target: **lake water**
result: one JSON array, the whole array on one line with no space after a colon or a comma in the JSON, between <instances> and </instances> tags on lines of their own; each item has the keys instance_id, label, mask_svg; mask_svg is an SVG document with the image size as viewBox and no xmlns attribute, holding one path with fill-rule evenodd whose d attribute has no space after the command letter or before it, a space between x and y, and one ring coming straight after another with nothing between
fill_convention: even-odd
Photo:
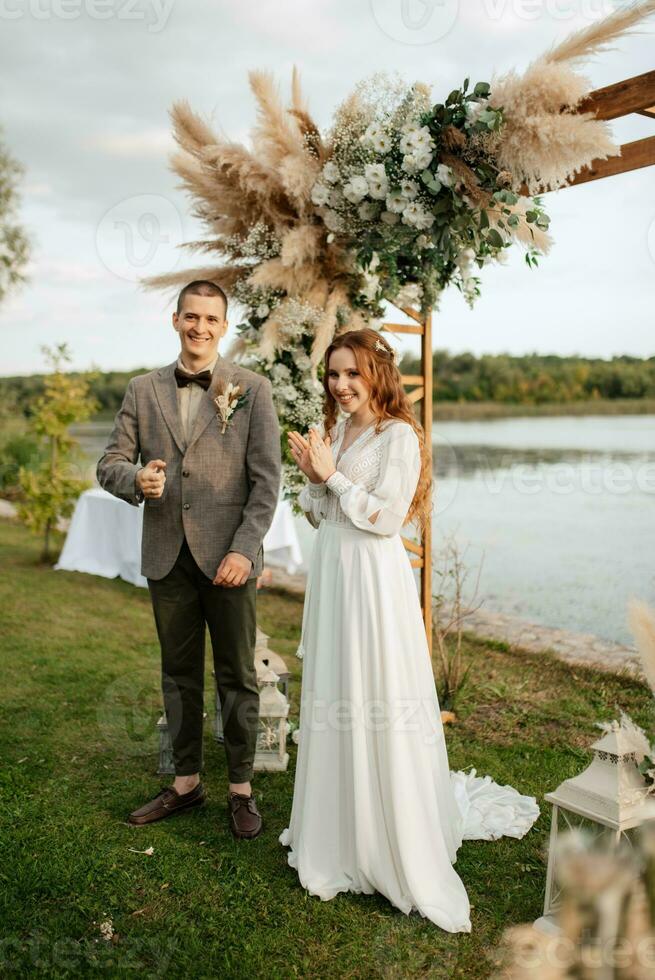
<instances>
[{"instance_id":1,"label":"lake water","mask_svg":"<svg viewBox=\"0 0 655 980\"><path fill-rule=\"evenodd\" d=\"M485 609L513 614L542 625L592 633L614 642L633 643L626 622L626 602L633 595L655 604L655 416L615 416L521 418L459 422L436 422L433 431L435 462L435 507L433 533L436 566L446 538L453 535L463 556L471 586L479 572L478 600L483 600ZM90 459L98 459L111 427L107 423L91 423L74 429ZM309 557L314 532L303 519L298 519L299 538L306 561Z\"/></svg>"}]
</instances>

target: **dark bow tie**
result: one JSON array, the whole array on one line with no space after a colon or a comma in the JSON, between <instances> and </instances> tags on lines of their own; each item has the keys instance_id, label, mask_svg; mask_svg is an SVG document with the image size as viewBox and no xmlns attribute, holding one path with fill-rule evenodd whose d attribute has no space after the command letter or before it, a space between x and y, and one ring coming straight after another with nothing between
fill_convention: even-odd
<instances>
[{"instance_id":1,"label":"dark bow tie","mask_svg":"<svg viewBox=\"0 0 655 980\"><path fill-rule=\"evenodd\" d=\"M178 388L184 387L194 383L199 385L206 391L211 384L212 372L207 369L192 375L186 373L176 366L174 373Z\"/></svg>"}]
</instances>

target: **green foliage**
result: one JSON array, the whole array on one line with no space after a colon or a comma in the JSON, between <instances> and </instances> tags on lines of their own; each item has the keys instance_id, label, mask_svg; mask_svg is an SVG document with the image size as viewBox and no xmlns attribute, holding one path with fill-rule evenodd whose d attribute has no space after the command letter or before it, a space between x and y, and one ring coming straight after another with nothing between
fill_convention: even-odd
<instances>
[{"instance_id":1,"label":"green foliage","mask_svg":"<svg viewBox=\"0 0 655 980\"><path fill-rule=\"evenodd\" d=\"M44 392L35 399L29 423L29 428L38 446L46 450L37 468L19 467L18 479L22 492L22 498L18 508L18 517L37 534L44 534L43 561L50 559L50 535L60 518L70 516L78 496L89 484L75 476L73 450L79 445L68 433L71 424L88 420L98 407L96 400L91 396L88 379L63 373L63 364L71 359L66 344L59 344L55 348L41 347L54 372L45 378Z\"/></svg>"},{"instance_id":2,"label":"green foliage","mask_svg":"<svg viewBox=\"0 0 655 980\"><path fill-rule=\"evenodd\" d=\"M0 303L11 288L26 281L24 270L30 254L30 246L26 234L16 219L19 200L17 190L17 184L25 169L11 155L4 145L0 144Z\"/></svg>"},{"instance_id":3,"label":"green foliage","mask_svg":"<svg viewBox=\"0 0 655 980\"><path fill-rule=\"evenodd\" d=\"M468 352L453 354L445 350L436 350L433 356L434 384L434 400L441 402L491 402L522 405L537 405L607 399L635 399L655 397L655 357L644 359L623 355L607 360L596 358L534 354L515 356L505 354L476 356ZM420 373L419 361L406 356L401 363L402 372L412 374Z\"/></svg>"},{"instance_id":4,"label":"green foliage","mask_svg":"<svg viewBox=\"0 0 655 980\"><path fill-rule=\"evenodd\" d=\"M19 486L19 475L21 469L29 470L38 462L41 452L38 440L26 432L19 432L5 439L0 447L0 492L6 496L15 496Z\"/></svg>"}]
</instances>

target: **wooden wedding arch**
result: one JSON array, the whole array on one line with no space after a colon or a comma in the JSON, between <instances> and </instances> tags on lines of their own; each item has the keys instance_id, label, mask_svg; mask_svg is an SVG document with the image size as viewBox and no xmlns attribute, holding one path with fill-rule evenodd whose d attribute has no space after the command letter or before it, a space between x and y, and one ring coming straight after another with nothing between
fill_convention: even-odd
<instances>
[{"instance_id":1,"label":"wooden wedding arch","mask_svg":"<svg viewBox=\"0 0 655 980\"><path fill-rule=\"evenodd\" d=\"M655 119L655 70L591 92L576 106L576 112L593 112L598 120L610 120L636 113ZM421 375L403 375L404 386L411 388L409 394L410 402L421 402L421 422L426 433L426 443L431 456L432 441L431 436L433 417L433 381L432 314L422 318L414 309L402 307L402 311L413 323L384 323L381 328L392 333L418 335L421 339ZM567 187L638 169L655 164L655 135L622 145L620 154L604 160L595 160L567 183ZM412 566L420 569L420 592L425 626L429 648L432 653L432 522L430 516L418 543L406 537L403 538L406 549L410 552ZM519 193L528 194L527 187L522 186Z\"/></svg>"}]
</instances>

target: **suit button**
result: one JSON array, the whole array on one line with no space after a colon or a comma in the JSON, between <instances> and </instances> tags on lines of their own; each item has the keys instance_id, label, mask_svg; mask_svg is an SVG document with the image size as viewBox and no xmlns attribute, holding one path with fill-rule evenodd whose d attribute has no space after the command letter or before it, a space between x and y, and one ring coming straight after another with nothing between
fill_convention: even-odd
<instances>
[{"instance_id":1,"label":"suit button","mask_svg":"<svg viewBox=\"0 0 655 980\"><path fill-rule=\"evenodd\" d=\"M184 469L182 473L183 477L188 477L189 475L189 471Z\"/></svg>"},{"instance_id":2,"label":"suit button","mask_svg":"<svg viewBox=\"0 0 655 980\"><path fill-rule=\"evenodd\" d=\"M183 508L185 510L186 510L190 509L190 505L189 503L184 503Z\"/></svg>"}]
</instances>

